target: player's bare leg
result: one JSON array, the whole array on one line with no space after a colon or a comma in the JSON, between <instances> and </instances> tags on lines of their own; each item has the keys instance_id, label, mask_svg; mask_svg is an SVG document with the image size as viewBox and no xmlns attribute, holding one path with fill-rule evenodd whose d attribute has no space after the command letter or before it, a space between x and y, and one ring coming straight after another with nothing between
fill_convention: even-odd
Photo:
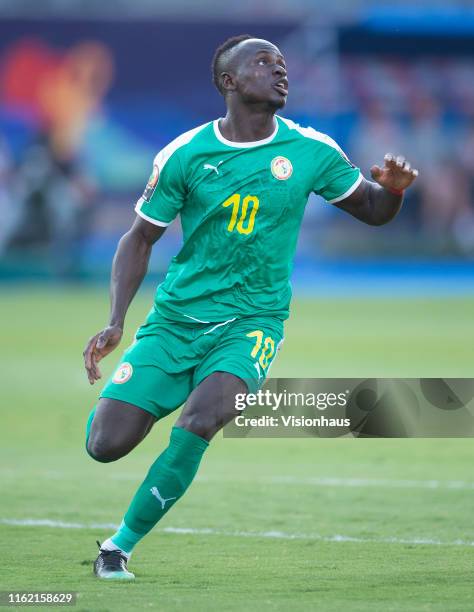
<instances>
[{"instance_id":1,"label":"player's bare leg","mask_svg":"<svg viewBox=\"0 0 474 612\"><path fill-rule=\"evenodd\" d=\"M240 413L235 407L235 395L241 393L247 393L247 386L242 379L227 372L215 372L203 380L193 391L189 397L183 410L175 425L210 441L214 435L236 416Z\"/></svg>"},{"instance_id":2,"label":"player's bare leg","mask_svg":"<svg viewBox=\"0 0 474 612\"><path fill-rule=\"evenodd\" d=\"M88 453L96 460L102 462L111 462L123 457L139 444L149 432L157 419L148 412L134 405L118 400L107 398L101 398L96 406L88 434L86 443Z\"/></svg>"},{"instance_id":3,"label":"player's bare leg","mask_svg":"<svg viewBox=\"0 0 474 612\"><path fill-rule=\"evenodd\" d=\"M146 535L185 492L196 475L201 459L212 437L239 412L235 409L235 397L237 393L247 393L247 386L243 380L229 373L215 372L202 381L190 395L181 415L172 430L169 445L151 467L145 479L138 489L133 499L118 531L102 544L101 551L95 563L95 572L98 577L110 579L129 579L135 577L126 569L126 563L135 545Z\"/></svg>"}]
</instances>

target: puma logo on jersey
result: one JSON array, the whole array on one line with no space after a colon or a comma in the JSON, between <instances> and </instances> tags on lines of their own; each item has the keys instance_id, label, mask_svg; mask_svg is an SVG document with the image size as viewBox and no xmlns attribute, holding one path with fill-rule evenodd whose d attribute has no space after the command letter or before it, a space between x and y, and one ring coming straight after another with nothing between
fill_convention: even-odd
<instances>
[{"instance_id":1,"label":"puma logo on jersey","mask_svg":"<svg viewBox=\"0 0 474 612\"><path fill-rule=\"evenodd\" d=\"M163 510L164 510L166 502L169 501L177 499L177 497L165 498L162 497L157 488L158 487L151 487L150 491L154 497L155 496L161 504L162 511Z\"/></svg>"},{"instance_id":2,"label":"puma logo on jersey","mask_svg":"<svg viewBox=\"0 0 474 612\"><path fill-rule=\"evenodd\" d=\"M219 175L219 171L218 168L223 162L223 160L222 160L218 162L217 166L207 163L203 165L203 169L207 169L214 170L218 176Z\"/></svg>"}]
</instances>

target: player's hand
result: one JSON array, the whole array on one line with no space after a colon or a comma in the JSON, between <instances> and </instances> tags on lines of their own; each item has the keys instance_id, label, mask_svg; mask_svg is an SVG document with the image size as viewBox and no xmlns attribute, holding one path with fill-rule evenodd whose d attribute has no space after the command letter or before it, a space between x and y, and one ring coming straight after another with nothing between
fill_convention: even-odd
<instances>
[{"instance_id":1,"label":"player's hand","mask_svg":"<svg viewBox=\"0 0 474 612\"><path fill-rule=\"evenodd\" d=\"M120 327L112 325L106 328L91 338L88 342L83 354L85 367L90 385L94 384L96 380L100 379L102 375L98 366L98 362L117 347L121 340L123 331Z\"/></svg>"},{"instance_id":2,"label":"player's hand","mask_svg":"<svg viewBox=\"0 0 474 612\"><path fill-rule=\"evenodd\" d=\"M372 179L386 189L391 190L404 190L410 186L418 175L418 170L412 168L409 162L402 156L394 156L390 154L386 154L384 158L384 166L381 168L375 164L371 169Z\"/></svg>"}]
</instances>

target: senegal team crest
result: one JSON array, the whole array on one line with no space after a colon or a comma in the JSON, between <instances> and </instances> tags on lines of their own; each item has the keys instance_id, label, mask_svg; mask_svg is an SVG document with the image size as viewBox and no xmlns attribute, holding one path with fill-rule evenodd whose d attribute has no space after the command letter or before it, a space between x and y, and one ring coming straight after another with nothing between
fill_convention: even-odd
<instances>
[{"instance_id":1,"label":"senegal team crest","mask_svg":"<svg viewBox=\"0 0 474 612\"><path fill-rule=\"evenodd\" d=\"M112 382L116 384L122 384L128 381L131 377L133 373L133 368L131 364L127 362L121 364L115 373L113 377Z\"/></svg>"},{"instance_id":2,"label":"senegal team crest","mask_svg":"<svg viewBox=\"0 0 474 612\"><path fill-rule=\"evenodd\" d=\"M157 164L154 164L152 173L149 178L143 194L142 196L145 201L149 202L153 194L158 183L159 175L159 168Z\"/></svg>"},{"instance_id":3,"label":"senegal team crest","mask_svg":"<svg viewBox=\"0 0 474 612\"><path fill-rule=\"evenodd\" d=\"M271 171L274 177L279 180L286 180L290 178L293 172L293 168L290 160L285 157L281 156L276 156L271 162Z\"/></svg>"}]
</instances>

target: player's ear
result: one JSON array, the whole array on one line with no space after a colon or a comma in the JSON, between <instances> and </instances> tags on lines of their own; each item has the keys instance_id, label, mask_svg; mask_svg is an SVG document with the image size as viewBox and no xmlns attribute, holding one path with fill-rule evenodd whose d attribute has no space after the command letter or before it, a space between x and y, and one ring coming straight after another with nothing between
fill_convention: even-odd
<instances>
[{"instance_id":1,"label":"player's ear","mask_svg":"<svg viewBox=\"0 0 474 612\"><path fill-rule=\"evenodd\" d=\"M230 73L226 72L222 72L220 76L222 85L224 92L225 93L229 91L234 91L236 88L236 86L234 78Z\"/></svg>"}]
</instances>

